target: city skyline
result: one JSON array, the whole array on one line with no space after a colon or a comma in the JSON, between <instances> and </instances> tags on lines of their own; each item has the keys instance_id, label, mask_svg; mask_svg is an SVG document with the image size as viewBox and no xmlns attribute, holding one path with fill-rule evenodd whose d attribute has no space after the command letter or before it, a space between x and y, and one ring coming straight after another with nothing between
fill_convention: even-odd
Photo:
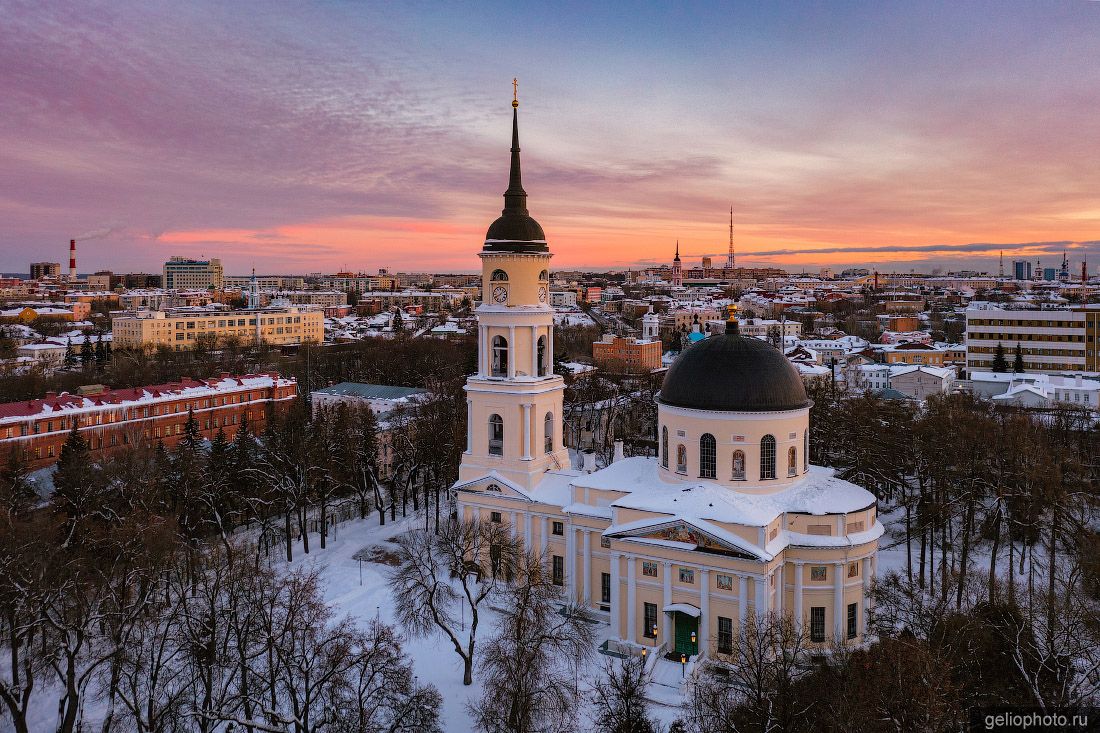
<instances>
[{"instance_id":1,"label":"city skyline","mask_svg":"<svg viewBox=\"0 0 1100 733\"><path fill-rule=\"evenodd\" d=\"M1100 70L1087 62L1100 20L1100 4L883 7L702 5L627 13L598 9L557 15L515 4L454 9L313 4L272 12L264 5L54 4L49 7L3 2L7 22L0 32L0 84L10 113L1 119L0 270L21 272L31 260L65 261L69 238L81 239L79 271L119 267L156 272L170 255L218 257L232 273L392 269L470 271L469 252L499 208L512 76L519 77L526 189L554 247L557 268L615 269L669 263L676 239L688 267L704 256L725 257L729 204L735 207L738 262L798 270L855 265L900 270L997 269L997 255L1057 266L1065 249L1075 273L1084 257L1094 273L1100 260L1100 172L1095 167L1100 141Z\"/></svg>"}]
</instances>

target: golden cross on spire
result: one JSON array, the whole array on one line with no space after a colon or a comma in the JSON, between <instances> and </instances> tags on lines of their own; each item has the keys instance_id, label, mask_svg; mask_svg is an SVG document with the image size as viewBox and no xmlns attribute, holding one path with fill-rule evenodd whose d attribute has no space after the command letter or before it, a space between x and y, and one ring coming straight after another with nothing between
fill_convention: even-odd
<instances>
[{"instance_id":1,"label":"golden cross on spire","mask_svg":"<svg viewBox=\"0 0 1100 733\"><path fill-rule=\"evenodd\" d=\"M518 78L513 78L513 98L512 107L518 107Z\"/></svg>"}]
</instances>

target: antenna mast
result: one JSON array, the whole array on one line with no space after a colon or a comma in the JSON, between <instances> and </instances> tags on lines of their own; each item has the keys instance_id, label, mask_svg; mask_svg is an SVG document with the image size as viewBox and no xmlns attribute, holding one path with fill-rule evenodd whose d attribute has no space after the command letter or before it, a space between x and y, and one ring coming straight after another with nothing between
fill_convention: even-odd
<instances>
[{"instance_id":1,"label":"antenna mast","mask_svg":"<svg viewBox=\"0 0 1100 733\"><path fill-rule=\"evenodd\" d=\"M735 267L734 235L733 214L733 208L731 205L730 213L729 236L729 246L726 267L729 270L733 270Z\"/></svg>"}]
</instances>

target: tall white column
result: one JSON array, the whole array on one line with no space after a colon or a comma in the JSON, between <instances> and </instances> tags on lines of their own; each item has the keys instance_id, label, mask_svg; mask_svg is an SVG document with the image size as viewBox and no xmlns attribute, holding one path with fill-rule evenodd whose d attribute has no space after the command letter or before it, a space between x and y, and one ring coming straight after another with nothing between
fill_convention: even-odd
<instances>
[{"instance_id":1,"label":"tall white column","mask_svg":"<svg viewBox=\"0 0 1100 733\"><path fill-rule=\"evenodd\" d=\"M567 597L570 604L575 603L577 598L577 591L575 567L576 563L576 531L568 521L565 528L566 530L566 544L567 558L566 562L567 582Z\"/></svg>"},{"instance_id":2,"label":"tall white column","mask_svg":"<svg viewBox=\"0 0 1100 733\"><path fill-rule=\"evenodd\" d=\"M620 578L620 553L613 553L610 558L610 607L611 613L610 636L614 639L622 639L621 627Z\"/></svg>"},{"instance_id":3,"label":"tall white column","mask_svg":"<svg viewBox=\"0 0 1100 733\"><path fill-rule=\"evenodd\" d=\"M532 547L532 515L528 512L524 512L524 533L525 549L530 550Z\"/></svg>"},{"instance_id":4,"label":"tall white column","mask_svg":"<svg viewBox=\"0 0 1100 733\"><path fill-rule=\"evenodd\" d=\"M488 353L490 350L490 345L487 338L487 327L479 324L479 338L478 342L479 376L483 377L487 376L489 369L487 365L488 357Z\"/></svg>"},{"instance_id":5,"label":"tall white column","mask_svg":"<svg viewBox=\"0 0 1100 733\"><path fill-rule=\"evenodd\" d=\"M774 571L774 576L776 580L776 587L774 603L774 609L778 617L783 615L784 607L785 566L781 563L778 568Z\"/></svg>"},{"instance_id":6,"label":"tall white column","mask_svg":"<svg viewBox=\"0 0 1100 733\"><path fill-rule=\"evenodd\" d=\"M512 511L510 517L510 527L511 537L514 539L518 534L518 515L516 511Z\"/></svg>"},{"instance_id":7,"label":"tall white column","mask_svg":"<svg viewBox=\"0 0 1100 733\"><path fill-rule=\"evenodd\" d=\"M592 606L591 581L591 534L587 529L583 530L583 576L582 580L583 586L583 603L585 608L589 608Z\"/></svg>"},{"instance_id":8,"label":"tall white column","mask_svg":"<svg viewBox=\"0 0 1100 733\"><path fill-rule=\"evenodd\" d=\"M660 610L661 626L661 632L662 638L658 641L670 645L666 648L672 649L671 641L672 625L672 619L670 614L664 612L664 608L672 603L672 563L666 560L663 564L663 606Z\"/></svg>"},{"instance_id":9,"label":"tall white column","mask_svg":"<svg viewBox=\"0 0 1100 733\"><path fill-rule=\"evenodd\" d=\"M872 600L870 594L870 589L872 577L872 570L871 557L863 558L861 565L863 600L863 616L860 626L862 633L867 633L867 625L871 609Z\"/></svg>"},{"instance_id":10,"label":"tall white column","mask_svg":"<svg viewBox=\"0 0 1100 733\"><path fill-rule=\"evenodd\" d=\"M738 596L739 618L739 624L743 627L747 617L748 598L747 589L747 577L741 574L738 578Z\"/></svg>"},{"instance_id":11,"label":"tall white column","mask_svg":"<svg viewBox=\"0 0 1100 733\"><path fill-rule=\"evenodd\" d=\"M628 642L635 642L637 635L636 610L636 568L637 562L635 557L631 555L626 555L627 567L627 631L624 637Z\"/></svg>"},{"instance_id":12,"label":"tall white column","mask_svg":"<svg viewBox=\"0 0 1100 733\"><path fill-rule=\"evenodd\" d=\"M754 612L758 619L766 616L769 610L769 584L767 575L762 575L755 578L755 605Z\"/></svg>"},{"instance_id":13,"label":"tall white column","mask_svg":"<svg viewBox=\"0 0 1100 733\"><path fill-rule=\"evenodd\" d=\"M522 404L523 412L522 449L522 460L530 460L532 455L531 446L531 421L530 417L532 404L528 403Z\"/></svg>"},{"instance_id":14,"label":"tall white column","mask_svg":"<svg viewBox=\"0 0 1100 733\"><path fill-rule=\"evenodd\" d=\"M538 377L537 339L538 337L538 326L531 326L531 368L530 376L534 377Z\"/></svg>"},{"instance_id":15,"label":"tall white column","mask_svg":"<svg viewBox=\"0 0 1100 733\"><path fill-rule=\"evenodd\" d=\"M834 563L832 567L834 574L834 639L840 642L844 637L843 633L845 618L844 611L843 584L843 572L845 566L841 563Z\"/></svg>"},{"instance_id":16,"label":"tall white column","mask_svg":"<svg viewBox=\"0 0 1100 733\"><path fill-rule=\"evenodd\" d=\"M509 379L514 379L516 374L516 361L515 326L509 326L509 339L508 348L509 354L507 375Z\"/></svg>"},{"instance_id":17,"label":"tall white column","mask_svg":"<svg viewBox=\"0 0 1100 733\"><path fill-rule=\"evenodd\" d=\"M470 453L472 449L473 412L473 401L468 399L467 402L467 434L466 453Z\"/></svg>"},{"instance_id":18,"label":"tall white column","mask_svg":"<svg viewBox=\"0 0 1100 733\"><path fill-rule=\"evenodd\" d=\"M700 656L705 656L709 649L710 630L712 625L710 615L709 605L710 583L710 572L706 569L700 569L699 573L700 579L700 609L701 613L699 626L698 651Z\"/></svg>"},{"instance_id":19,"label":"tall white column","mask_svg":"<svg viewBox=\"0 0 1100 733\"><path fill-rule=\"evenodd\" d=\"M540 517L540 539L541 553L545 558L548 553L548 520L545 515ZM550 562L549 558L547 558L546 562Z\"/></svg>"},{"instance_id":20,"label":"tall white column","mask_svg":"<svg viewBox=\"0 0 1100 733\"><path fill-rule=\"evenodd\" d=\"M547 329L547 348L546 355L548 366L547 372L552 374L554 361L554 331L553 322L551 319L551 324Z\"/></svg>"},{"instance_id":21,"label":"tall white column","mask_svg":"<svg viewBox=\"0 0 1100 733\"><path fill-rule=\"evenodd\" d=\"M796 562L794 565L795 576L793 605L794 611L794 621L796 629L801 629L803 622L803 562Z\"/></svg>"}]
</instances>

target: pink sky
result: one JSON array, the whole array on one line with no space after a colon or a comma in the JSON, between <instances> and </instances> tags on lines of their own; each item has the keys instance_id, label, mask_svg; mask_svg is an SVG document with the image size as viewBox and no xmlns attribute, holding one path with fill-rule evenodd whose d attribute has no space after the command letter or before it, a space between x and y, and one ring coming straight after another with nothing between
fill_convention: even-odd
<instances>
[{"instance_id":1,"label":"pink sky","mask_svg":"<svg viewBox=\"0 0 1100 733\"><path fill-rule=\"evenodd\" d=\"M80 244L80 269L157 270L168 255L220 256L231 273L343 270L473 270L486 226L496 217L507 176L510 80L519 75L524 176L532 213L547 230L557 267L621 267L668 261L677 238L690 265L706 254L725 255L729 205L735 205L738 262L815 269L820 265L878 265L884 268L996 267L997 252L1055 265L1066 248L1076 271L1082 257L1100 265L1100 65L1095 63L1100 3L922 5L698 5L630 12L567 5L553 13L514 4L446 10L427 5L382 9L358 4L301 4L291 9L266 4L5 2L0 35L0 270L23 271L30 260L65 261L69 237L108 231Z\"/></svg>"}]
</instances>

